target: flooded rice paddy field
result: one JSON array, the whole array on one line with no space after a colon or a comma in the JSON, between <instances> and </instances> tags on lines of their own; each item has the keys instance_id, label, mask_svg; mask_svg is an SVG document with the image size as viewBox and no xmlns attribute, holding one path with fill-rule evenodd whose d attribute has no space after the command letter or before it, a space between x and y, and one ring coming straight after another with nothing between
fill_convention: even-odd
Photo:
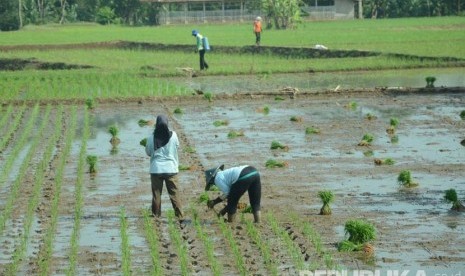
<instances>
[{"instance_id":1,"label":"flooded rice paddy field","mask_svg":"<svg viewBox=\"0 0 465 276\"><path fill-rule=\"evenodd\" d=\"M1 133L7 140L0 156L0 208L3 223L0 238L0 275L15 271L19 274L46 272L50 275L61 275L73 270L79 275L121 275L128 263L133 276L151 274L159 267L164 274L214 275L219 270L221 275L236 275L245 271L249 275L295 275L306 269L424 270L429 274L463 272L465 260L465 214L451 211L450 204L443 201L444 190L453 188L465 201L465 147L460 144L465 137L465 123L458 114L465 109L465 92L459 91L446 93L365 93L347 92L275 97L268 95L218 95L210 102L200 95L169 100L145 99L137 101L98 104L94 110L87 112L84 106L41 106L36 114L32 106L22 110L20 104L8 113L8 105L2 106ZM180 163L192 169L180 172L179 177L187 221L183 224L173 223L169 216L171 205L165 189L163 196L162 219L145 221L151 198L148 169L149 159L139 141L152 133L152 128L138 126L139 119L154 119L159 114L169 114L171 127L177 132L181 142ZM204 189L204 170L222 164L228 167L244 164L256 166L261 174L263 223L251 226L252 214L244 214L238 223L224 227L212 211L197 201ZM340 253L336 245L344 239L344 222L354 218L362 218L374 224L377 230L374 256L368 257L360 253ZM331 216L318 215L322 204L317 194L322 190L331 190L335 195ZM79 161L84 148L85 154L98 156L97 173L91 176ZM398 186L397 177L402 170L409 170L419 187L406 189ZM118 126L121 143L112 151L108 129L113 123ZM267 159L286 161L285 168L265 168ZM368 133L375 137L370 146L358 146L363 136ZM288 146L288 150L270 150L271 141L278 141ZM393 135L387 133L391 117L400 121ZM374 165L375 158L395 160L393 165ZM85 114L89 114L91 135L85 136ZM147 232L155 233L157 246L153 246ZM305 134L308 127L318 129L320 134ZM243 136L228 138L230 131L241 132ZM310 225L316 230L311 236L304 230ZM70 144L66 139L73 128L75 132ZM227 125L216 127L214 121L227 121ZM73 239L77 251L73 268ZM317 247L314 242L320 236L323 247ZM46 247L51 232L52 247ZM208 248L212 248L214 258L210 258ZM174 114L176 108L182 109L182 114ZM8 160L10 155L16 155L14 162ZM19 124L15 128L14 119L19 117ZM49 260L45 269L42 264L44 259ZM219 192L209 192L212 199ZM240 202L248 203L246 194ZM47 155L48 144L53 150ZM81 217L77 227L76 217Z\"/></svg>"}]
</instances>

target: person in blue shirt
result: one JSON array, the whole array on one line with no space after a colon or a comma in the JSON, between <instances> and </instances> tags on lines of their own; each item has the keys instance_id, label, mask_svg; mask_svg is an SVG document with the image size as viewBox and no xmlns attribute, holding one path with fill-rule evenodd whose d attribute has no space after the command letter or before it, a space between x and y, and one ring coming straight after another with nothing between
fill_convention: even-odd
<instances>
[{"instance_id":1,"label":"person in blue shirt","mask_svg":"<svg viewBox=\"0 0 465 276\"><path fill-rule=\"evenodd\" d=\"M206 61L205 60L205 52L206 50L204 46L203 36L196 30L193 30L192 32L192 36L196 37L196 53L198 50L200 61L200 70L205 70L209 68L209 67Z\"/></svg>"},{"instance_id":2,"label":"person in blue shirt","mask_svg":"<svg viewBox=\"0 0 465 276\"><path fill-rule=\"evenodd\" d=\"M224 164L209 170L205 171L206 181L206 185L205 190L208 191L215 184L223 194L214 200L208 200L207 205L209 208L213 208L217 204L227 199L227 205L217 214L221 217L228 213L228 222L234 222L237 210L237 206L240 199L246 192L248 192L250 205L251 205L255 223L259 223L261 218L260 203L261 205L261 184L260 175L256 168L246 165L234 167L224 170Z\"/></svg>"},{"instance_id":3,"label":"person in blue shirt","mask_svg":"<svg viewBox=\"0 0 465 276\"><path fill-rule=\"evenodd\" d=\"M154 133L147 138L147 142L145 150L147 155L150 156L150 168L152 195L152 203L151 208L153 216L157 217L161 217L161 196L164 182L165 182L175 214L181 222L183 219L183 215L181 203L178 194L178 179L177 175L179 171L178 151L179 145L179 141L176 132L169 129L168 124L168 118L164 115L157 116Z\"/></svg>"}]
</instances>

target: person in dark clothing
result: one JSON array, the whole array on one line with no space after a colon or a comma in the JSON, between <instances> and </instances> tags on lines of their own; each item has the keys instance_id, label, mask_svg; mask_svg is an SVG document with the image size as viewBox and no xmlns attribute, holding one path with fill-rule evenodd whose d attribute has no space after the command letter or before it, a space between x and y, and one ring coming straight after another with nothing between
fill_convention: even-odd
<instances>
[{"instance_id":1,"label":"person in dark clothing","mask_svg":"<svg viewBox=\"0 0 465 276\"><path fill-rule=\"evenodd\" d=\"M205 70L209 68L209 67L206 61L205 60L205 51L206 51L203 38L204 38L197 30L193 30L192 32L192 36L196 37L196 51L198 51L200 60L200 70Z\"/></svg>"},{"instance_id":2,"label":"person in dark clothing","mask_svg":"<svg viewBox=\"0 0 465 276\"><path fill-rule=\"evenodd\" d=\"M208 191L212 185L216 185L223 194L214 200L210 200L206 203L209 208L213 208L217 204L227 199L227 205L219 212L219 216L224 216L227 212L228 216L228 222L234 222L237 210L238 201L247 190L249 196L249 200L253 214L255 223L259 223L261 219L261 184L260 175L256 168L246 165L234 167L224 170L224 164L215 168L205 171L206 181L206 185L205 190Z\"/></svg>"}]
</instances>

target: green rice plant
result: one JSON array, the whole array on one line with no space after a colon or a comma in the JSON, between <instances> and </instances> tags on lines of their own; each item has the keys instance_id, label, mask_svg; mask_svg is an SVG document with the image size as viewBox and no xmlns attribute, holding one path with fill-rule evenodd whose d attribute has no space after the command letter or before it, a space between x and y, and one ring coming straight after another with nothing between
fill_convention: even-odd
<instances>
[{"instance_id":1,"label":"green rice plant","mask_svg":"<svg viewBox=\"0 0 465 276\"><path fill-rule=\"evenodd\" d=\"M188 146L184 148L184 152L189 153L191 154L196 153L196 149L190 146Z\"/></svg>"},{"instance_id":2,"label":"green rice plant","mask_svg":"<svg viewBox=\"0 0 465 276\"><path fill-rule=\"evenodd\" d=\"M303 118L299 116L291 116L290 121L293 122L303 122Z\"/></svg>"},{"instance_id":3,"label":"green rice plant","mask_svg":"<svg viewBox=\"0 0 465 276\"><path fill-rule=\"evenodd\" d=\"M141 119L138 121L138 125L141 127L147 126L149 124L149 120Z\"/></svg>"},{"instance_id":4,"label":"green rice plant","mask_svg":"<svg viewBox=\"0 0 465 276\"><path fill-rule=\"evenodd\" d=\"M87 163L89 166L89 173L93 174L97 172L97 167L98 157L94 155L88 155L86 159Z\"/></svg>"},{"instance_id":5,"label":"green rice plant","mask_svg":"<svg viewBox=\"0 0 465 276\"><path fill-rule=\"evenodd\" d=\"M233 130L229 131L229 132L227 136L229 139L233 139L235 138L244 136L244 132L242 131L238 131Z\"/></svg>"},{"instance_id":6,"label":"green rice plant","mask_svg":"<svg viewBox=\"0 0 465 276\"><path fill-rule=\"evenodd\" d=\"M260 231L257 228L251 220L245 220L246 225L247 235L252 239L253 243L257 246L260 251L264 261L266 267L271 275L279 275L278 268L276 261L273 257L272 251L268 245L268 242L262 238Z\"/></svg>"},{"instance_id":7,"label":"green rice plant","mask_svg":"<svg viewBox=\"0 0 465 276\"><path fill-rule=\"evenodd\" d=\"M152 275L163 275L163 270L162 266L160 262L159 250L160 250L159 246L157 230L155 225L154 225L153 221L150 217L151 212L145 208L142 212L144 221L144 233L150 249L150 253L152 262Z\"/></svg>"},{"instance_id":8,"label":"green rice plant","mask_svg":"<svg viewBox=\"0 0 465 276\"><path fill-rule=\"evenodd\" d=\"M74 221L73 228L70 241L70 248L68 256L69 260L69 266L66 270L66 274L67 276L76 274L76 267L77 257L79 246L79 237L82 213L83 197L82 191L83 187L84 177L84 167L86 160L86 155L87 141L90 136L90 119L87 110L84 110L84 123L82 135L82 141L79 154L78 166L77 173L77 177L75 185L75 198Z\"/></svg>"},{"instance_id":9,"label":"green rice plant","mask_svg":"<svg viewBox=\"0 0 465 276\"><path fill-rule=\"evenodd\" d=\"M280 96L276 96L275 99L275 101L281 101L286 100L284 98Z\"/></svg>"},{"instance_id":10,"label":"green rice plant","mask_svg":"<svg viewBox=\"0 0 465 276\"><path fill-rule=\"evenodd\" d=\"M245 265L244 258L240 248L234 236L232 231L222 218L218 218L219 225L222 233L230 248L233 254L236 267L239 270L239 274L242 276L250 275Z\"/></svg>"},{"instance_id":11,"label":"green rice plant","mask_svg":"<svg viewBox=\"0 0 465 276\"><path fill-rule=\"evenodd\" d=\"M202 242L205 248L207 257L213 274L214 276L218 276L222 275L222 269L217 257L215 256L214 247L214 243L211 237L207 234L205 232L198 218L198 212L192 206L191 210L193 215L193 223L197 232L197 235Z\"/></svg>"},{"instance_id":12,"label":"green rice plant","mask_svg":"<svg viewBox=\"0 0 465 276\"><path fill-rule=\"evenodd\" d=\"M264 107L260 108L257 109L257 112L262 113L265 115L268 115L270 111L270 110L269 106L265 105Z\"/></svg>"},{"instance_id":13,"label":"green rice plant","mask_svg":"<svg viewBox=\"0 0 465 276\"><path fill-rule=\"evenodd\" d=\"M458 211L465 211L465 207L458 198L457 193L455 189L449 189L445 191L444 198L445 201L452 204L451 210Z\"/></svg>"},{"instance_id":14,"label":"green rice plant","mask_svg":"<svg viewBox=\"0 0 465 276\"><path fill-rule=\"evenodd\" d=\"M248 205L240 212L244 214L249 213L253 213L252 207L249 205Z\"/></svg>"},{"instance_id":15,"label":"green rice plant","mask_svg":"<svg viewBox=\"0 0 465 276\"><path fill-rule=\"evenodd\" d=\"M204 97L208 102L212 102L213 101L213 97L212 93L208 92L206 92L205 94L204 92Z\"/></svg>"},{"instance_id":16,"label":"green rice plant","mask_svg":"<svg viewBox=\"0 0 465 276\"><path fill-rule=\"evenodd\" d=\"M265 164L266 167L269 168L282 168L288 166L287 162L275 160L276 159L268 159Z\"/></svg>"},{"instance_id":17,"label":"green rice plant","mask_svg":"<svg viewBox=\"0 0 465 276\"><path fill-rule=\"evenodd\" d=\"M400 172L397 179L399 185L404 186L402 187L410 188L415 187L419 185L418 183L414 182L411 176L411 172L408 170L404 170Z\"/></svg>"},{"instance_id":18,"label":"green rice plant","mask_svg":"<svg viewBox=\"0 0 465 276\"><path fill-rule=\"evenodd\" d=\"M433 88L435 87L434 84L435 80L436 82L436 77L432 76L429 76L425 78L426 82L426 87L429 88Z\"/></svg>"},{"instance_id":19,"label":"green rice plant","mask_svg":"<svg viewBox=\"0 0 465 276\"><path fill-rule=\"evenodd\" d=\"M186 171L191 170L191 166L187 165L179 164L178 167L179 170L182 171Z\"/></svg>"},{"instance_id":20,"label":"green rice plant","mask_svg":"<svg viewBox=\"0 0 465 276\"><path fill-rule=\"evenodd\" d=\"M121 239L122 261L122 274L126 276L131 275L131 255L129 243L128 232L127 234L128 225L126 216L125 209L124 207L121 207L120 212L120 233Z\"/></svg>"},{"instance_id":21,"label":"green rice plant","mask_svg":"<svg viewBox=\"0 0 465 276\"><path fill-rule=\"evenodd\" d=\"M356 244L363 244L367 242L370 242L376 239L376 230L373 224L363 220L359 219L354 219L346 222L344 227L346 236L348 234L348 240Z\"/></svg>"},{"instance_id":22,"label":"green rice plant","mask_svg":"<svg viewBox=\"0 0 465 276\"><path fill-rule=\"evenodd\" d=\"M118 145L120 143L120 139L118 138L119 130L117 126L117 125L113 124L115 125L111 125L108 130L112 137L110 141L110 143L114 146Z\"/></svg>"},{"instance_id":23,"label":"green rice plant","mask_svg":"<svg viewBox=\"0 0 465 276\"><path fill-rule=\"evenodd\" d=\"M5 149L14 133L15 133L20 125L22 119L25 111L26 109L26 105L23 105L18 111L17 115L14 118L13 122L8 129L0 138L0 151L1 153Z\"/></svg>"},{"instance_id":24,"label":"green rice plant","mask_svg":"<svg viewBox=\"0 0 465 276\"><path fill-rule=\"evenodd\" d=\"M390 138L391 143L393 144L397 144L399 142L399 138L398 135L392 135Z\"/></svg>"},{"instance_id":25,"label":"green rice plant","mask_svg":"<svg viewBox=\"0 0 465 276\"><path fill-rule=\"evenodd\" d=\"M209 197L208 192L203 192L200 196L197 201L197 203L207 203L209 199Z\"/></svg>"},{"instance_id":26,"label":"green rice plant","mask_svg":"<svg viewBox=\"0 0 465 276\"><path fill-rule=\"evenodd\" d=\"M394 117L393 117L391 118L390 119L390 126L395 127L393 128L397 128L400 122L398 118Z\"/></svg>"},{"instance_id":27,"label":"green rice plant","mask_svg":"<svg viewBox=\"0 0 465 276\"><path fill-rule=\"evenodd\" d=\"M357 105L358 106L356 102L352 101L348 103L347 103L345 107L348 109L353 110L357 109Z\"/></svg>"},{"instance_id":28,"label":"green rice plant","mask_svg":"<svg viewBox=\"0 0 465 276\"><path fill-rule=\"evenodd\" d=\"M387 158L383 160L384 159L375 158L374 161L375 165L394 165L395 163L395 161L393 159L389 158Z\"/></svg>"},{"instance_id":29,"label":"green rice plant","mask_svg":"<svg viewBox=\"0 0 465 276\"><path fill-rule=\"evenodd\" d=\"M358 146L370 146L374 139L374 136L372 134L368 133L366 133L362 138L362 139L358 144Z\"/></svg>"},{"instance_id":30,"label":"green rice plant","mask_svg":"<svg viewBox=\"0 0 465 276\"><path fill-rule=\"evenodd\" d=\"M178 107L174 109L173 113L176 114L183 114L183 112L181 108Z\"/></svg>"},{"instance_id":31,"label":"green rice plant","mask_svg":"<svg viewBox=\"0 0 465 276\"><path fill-rule=\"evenodd\" d=\"M321 209L320 210L320 215L331 215L332 211L331 208L329 204L333 202L334 200L334 196L332 192L328 190L324 191L319 191L318 194L323 203L323 205Z\"/></svg>"},{"instance_id":32,"label":"green rice plant","mask_svg":"<svg viewBox=\"0 0 465 276\"><path fill-rule=\"evenodd\" d=\"M301 249L294 242L289 234L281 227L276 219L271 212L266 215L268 222L271 227L273 232L279 237L281 241L283 241L286 247L288 253L293 263L297 270L302 270L306 269L305 261L301 253Z\"/></svg>"},{"instance_id":33,"label":"green rice plant","mask_svg":"<svg viewBox=\"0 0 465 276\"><path fill-rule=\"evenodd\" d=\"M279 149L288 150L289 148L288 146L283 144L278 141L273 140L271 143L270 149L275 150L275 149Z\"/></svg>"},{"instance_id":34,"label":"green rice plant","mask_svg":"<svg viewBox=\"0 0 465 276\"><path fill-rule=\"evenodd\" d=\"M144 138L140 140L139 144L144 147L146 147L147 143L147 138Z\"/></svg>"},{"instance_id":35,"label":"green rice plant","mask_svg":"<svg viewBox=\"0 0 465 276\"><path fill-rule=\"evenodd\" d=\"M347 240L344 240L338 244L338 250L342 252L348 252L357 251L361 251L363 247L363 244L356 244L352 242Z\"/></svg>"},{"instance_id":36,"label":"green rice plant","mask_svg":"<svg viewBox=\"0 0 465 276\"><path fill-rule=\"evenodd\" d=\"M372 150L367 150L363 152L363 155L366 157L370 157L374 156L374 151Z\"/></svg>"},{"instance_id":37,"label":"green rice plant","mask_svg":"<svg viewBox=\"0 0 465 276\"><path fill-rule=\"evenodd\" d=\"M86 99L85 103L87 107L89 110L93 110L95 107L95 102L93 98L89 98L87 99Z\"/></svg>"},{"instance_id":38,"label":"green rice plant","mask_svg":"<svg viewBox=\"0 0 465 276\"><path fill-rule=\"evenodd\" d=\"M187 246L179 230L174 221L174 211L170 209L167 213L168 221L168 229L169 235L178 253L181 272L182 275L190 275L191 273L189 266L189 258Z\"/></svg>"},{"instance_id":39,"label":"green rice plant","mask_svg":"<svg viewBox=\"0 0 465 276\"><path fill-rule=\"evenodd\" d=\"M460 116L462 120L465 120L465 110L463 110L460 112Z\"/></svg>"},{"instance_id":40,"label":"green rice plant","mask_svg":"<svg viewBox=\"0 0 465 276\"><path fill-rule=\"evenodd\" d=\"M371 113L367 113L365 116L365 119L370 120L370 121L373 120L377 119L377 117Z\"/></svg>"},{"instance_id":41,"label":"green rice plant","mask_svg":"<svg viewBox=\"0 0 465 276\"><path fill-rule=\"evenodd\" d=\"M218 121L214 121L213 125L216 127L225 126L226 126L230 123L229 122L228 120L216 120Z\"/></svg>"},{"instance_id":42,"label":"green rice plant","mask_svg":"<svg viewBox=\"0 0 465 276\"><path fill-rule=\"evenodd\" d=\"M320 134L320 130L319 129L312 126L313 127L306 127L305 132L306 135L315 134Z\"/></svg>"}]
</instances>

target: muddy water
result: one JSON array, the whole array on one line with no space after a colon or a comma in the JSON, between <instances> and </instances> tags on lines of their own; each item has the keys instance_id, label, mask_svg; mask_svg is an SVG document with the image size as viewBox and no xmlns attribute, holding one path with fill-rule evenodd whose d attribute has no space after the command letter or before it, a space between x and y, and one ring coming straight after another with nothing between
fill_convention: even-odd
<instances>
[{"instance_id":1,"label":"muddy water","mask_svg":"<svg viewBox=\"0 0 465 276\"><path fill-rule=\"evenodd\" d=\"M302 91L317 91L337 88L342 89L367 88L380 87L425 87L426 83L425 78L429 76L436 76L435 87L461 87L465 86L465 69L461 68L443 69L434 69L399 70L348 72L320 73L284 74L260 74L253 76L210 76L179 80L191 88L213 93L236 93L262 91L278 91L286 87L292 87L297 88Z\"/></svg>"},{"instance_id":2,"label":"muddy water","mask_svg":"<svg viewBox=\"0 0 465 276\"><path fill-rule=\"evenodd\" d=\"M375 244L377 252L372 269L422 269L455 273L463 269L465 254L458 249L465 246L463 238L465 227L463 216L449 211L450 205L442 200L445 189L455 188L461 197L465 198L465 148L459 144L464 137L465 122L460 119L459 112L465 108L465 95L449 94L445 95L418 95L362 97L347 97L320 99L305 99L278 101L272 99L216 102L204 105L185 107L185 114L178 119L185 132L189 133L204 165L209 168L224 163L228 167L241 164L252 164L261 170L264 187L264 210L289 208L310 215L318 212L321 204L316 195L320 189L329 189L335 192L337 198L332 209L338 223L331 224L332 230L325 238L332 243L344 239L343 223L349 218L362 217L374 223L378 230L378 239ZM397 184L397 175L404 169L410 170L415 181L420 184L418 188L404 189ZM399 139L397 143L393 143L386 131L391 117L399 118L400 124L395 132ZM264 165L269 158L279 159L290 163L286 169L267 169ZM356 146L366 132L375 135L375 140L370 147ZM392 158L396 163L391 166L374 166L374 158ZM289 151L269 150L273 139L289 146ZM313 126L321 129L321 134L305 135L305 126ZM233 139L226 137L230 130L244 131L244 136ZM229 120L229 126L214 127L213 122L217 120ZM292 123L289 118L294 115L302 117L303 123ZM258 111L266 105L271 109L268 116ZM348 102L357 102L356 110L345 108ZM366 120L366 113L374 114L378 119ZM318 216L313 223L326 225ZM346 263L348 256L342 254L340 261ZM366 157L365 151L371 151L374 155Z\"/></svg>"}]
</instances>

